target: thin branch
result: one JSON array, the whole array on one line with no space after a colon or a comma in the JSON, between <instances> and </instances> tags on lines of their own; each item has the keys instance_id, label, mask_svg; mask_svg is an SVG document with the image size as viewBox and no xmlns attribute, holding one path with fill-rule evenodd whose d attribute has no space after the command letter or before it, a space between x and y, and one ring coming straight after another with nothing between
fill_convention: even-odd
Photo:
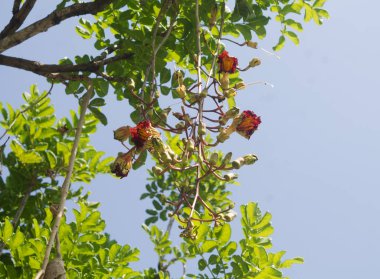
<instances>
[{"instance_id":1,"label":"thin branch","mask_svg":"<svg viewBox=\"0 0 380 279\"><path fill-rule=\"evenodd\" d=\"M25 208L27 202L29 198L31 193L36 185L36 179L34 176L31 181L29 186L24 193L22 200L21 200L15 215L11 223L15 231L20 218ZM2 242L0 244L0 255L1 255L4 248L5 244L6 243Z\"/></svg>"},{"instance_id":2,"label":"thin branch","mask_svg":"<svg viewBox=\"0 0 380 279\"><path fill-rule=\"evenodd\" d=\"M80 3L76 3L67 7L57 10L55 10L44 18L28 26L23 29L0 40L0 53L23 42L32 37L42 32L46 31L50 28L69 18L82 15L89 14L95 14L101 11L108 5L113 2L111 0L96 0L92 2Z\"/></svg>"},{"instance_id":3,"label":"thin branch","mask_svg":"<svg viewBox=\"0 0 380 279\"><path fill-rule=\"evenodd\" d=\"M58 213L54 221L49 241L46 248L44 259L41 269L44 273L49 262L49 259L52 247L56 238L62 217L63 217L65 204L66 200L69 190L71 178L77 153L83 126L84 125L86 112L88 105L94 90L92 81L89 79L89 84L87 92L84 96L81 105L81 110L79 119L71 152L67 174L63 183L61 190L61 197L58 210Z\"/></svg>"},{"instance_id":4,"label":"thin branch","mask_svg":"<svg viewBox=\"0 0 380 279\"><path fill-rule=\"evenodd\" d=\"M0 33L0 39L4 38L10 34L14 33L22 25L32 9L34 7L36 0L26 0L21 9L19 11L17 8L17 11L13 16L9 22ZM17 5L16 1L13 3Z\"/></svg>"},{"instance_id":5,"label":"thin branch","mask_svg":"<svg viewBox=\"0 0 380 279\"><path fill-rule=\"evenodd\" d=\"M21 58L3 55L0 55L0 65L10 66L11 67L21 69L32 72L37 74L42 75L46 73L68 73L81 71L86 72L97 72L103 66L118 61L122 60L129 59L133 56L133 53L124 53L126 54L117 55L106 59L94 61L87 63L72 65L43 64L37 61L34 61Z\"/></svg>"}]
</instances>

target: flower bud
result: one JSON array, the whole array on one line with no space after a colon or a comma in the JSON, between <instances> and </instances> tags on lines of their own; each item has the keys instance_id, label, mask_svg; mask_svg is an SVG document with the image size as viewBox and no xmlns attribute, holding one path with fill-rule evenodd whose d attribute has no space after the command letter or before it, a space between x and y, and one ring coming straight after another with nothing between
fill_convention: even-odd
<instances>
[{"instance_id":1,"label":"flower bud","mask_svg":"<svg viewBox=\"0 0 380 279\"><path fill-rule=\"evenodd\" d=\"M185 127L185 123L181 121L182 122L177 123L175 126L176 129L184 129Z\"/></svg>"},{"instance_id":2,"label":"flower bud","mask_svg":"<svg viewBox=\"0 0 380 279\"><path fill-rule=\"evenodd\" d=\"M129 80L128 78L127 86L128 90L133 91L135 88L135 84L134 80L130 78Z\"/></svg>"},{"instance_id":3,"label":"flower bud","mask_svg":"<svg viewBox=\"0 0 380 279\"><path fill-rule=\"evenodd\" d=\"M182 86L183 84L183 80L184 76L182 71L180 70L176 70L178 71L175 71L172 78L177 82L178 82L179 86Z\"/></svg>"},{"instance_id":4,"label":"flower bud","mask_svg":"<svg viewBox=\"0 0 380 279\"><path fill-rule=\"evenodd\" d=\"M163 169L157 166L154 166L152 169L153 173L157 175L161 175L163 170L161 170Z\"/></svg>"},{"instance_id":5,"label":"flower bud","mask_svg":"<svg viewBox=\"0 0 380 279\"><path fill-rule=\"evenodd\" d=\"M257 42L247 41L246 44L247 46L252 48L257 49L258 43Z\"/></svg>"},{"instance_id":6,"label":"flower bud","mask_svg":"<svg viewBox=\"0 0 380 279\"><path fill-rule=\"evenodd\" d=\"M232 152L228 152L225 156L222 161L222 164L225 165L229 163L232 157Z\"/></svg>"},{"instance_id":7,"label":"flower bud","mask_svg":"<svg viewBox=\"0 0 380 279\"><path fill-rule=\"evenodd\" d=\"M244 160L245 164L250 165L255 163L258 159L256 155L252 154L247 154L249 155L244 156Z\"/></svg>"},{"instance_id":8,"label":"flower bud","mask_svg":"<svg viewBox=\"0 0 380 279\"><path fill-rule=\"evenodd\" d=\"M178 112L174 112L172 113L174 117L175 117L179 120L184 120L183 114Z\"/></svg>"},{"instance_id":9,"label":"flower bud","mask_svg":"<svg viewBox=\"0 0 380 279\"><path fill-rule=\"evenodd\" d=\"M198 128L198 135L201 136L205 135L207 131L206 128L206 124L202 122L200 122L200 124Z\"/></svg>"},{"instance_id":10,"label":"flower bud","mask_svg":"<svg viewBox=\"0 0 380 279\"><path fill-rule=\"evenodd\" d=\"M218 163L218 157L219 159L218 153L214 152L216 153L212 153L209 159L209 163L213 166L216 165L217 161Z\"/></svg>"},{"instance_id":11,"label":"flower bud","mask_svg":"<svg viewBox=\"0 0 380 279\"><path fill-rule=\"evenodd\" d=\"M228 110L225 114L225 116L229 119L234 117L238 115L240 110L238 110L240 109L236 107L232 107L232 108Z\"/></svg>"},{"instance_id":12,"label":"flower bud","mask_svg":"<svg viewBox=\"0 0 380 279\"><path fill-rule=\"evenodd\" d=\"M245 161L243 157L240 157L236 159L231 163L234 169L238 169L245 164Z\"/></svg>"},{"instance_id":13,"label":"flower bud","mask_svg":"<svg viewBox=\"0 0 380 279\"><path fill-rule=\"evenodd\" d=\"M176 91L181 99L184 99L186 96L186 87L183 85L181 85L177 87L176 90Z\"/></svg>"},{"instance_id":14,"label":"flower bud","mask_svg":"<svg viewBox=\"0 0 380 279\"><path fill-rule=\"evenodd\" d=\"M235 89L231 88L227 90L223 90L223 95L227 98L233 97L236 96L237 93Z\"/></svg>"},{"instance_id":15,"label":"flower bud","mask_svg":"<svg viewBox=\"0 0 380 279\"><path fill-rule=\"evenodd\" d=\"M218 8L216 4L212 6L210 14L209 25L209 29L211 30L214 25L215 27L216 20L217 18Z\"/></svg>"},{"instance_id":16,"label":"flower bud","mask_svg":"<svg viewBox=\"0 0 380 279\"><path fill-rule=\"evenodd\" d=\"M237 82L234 87L236 90L242 90L246 88L246 84L243 82Z\"/></svg>"},{"instance_id":17,"label":"flower bud","mask_svg":"<svg viewBox=\"0 0 380 279\"><path fill-rule=\"evenodd\" d=\"M226 174L223 176L226 181L230 181L235 179L239 176L237 174L233 173L229 173L227 174Z\"/></svg>"},{"instance_id":18,"label":"flower bud","mask_svg":"<svg viewBox=\"0 0 380 279\"><path fill-rule=\"evenodd\" d=\"M237 213L235 211L231 210L227 212L222 215L223 220L227 222L231 222L237 215Z\"/></svg>"},{"instance_id":19,"label":"flower bud","mask_svg":"<svg viewBox=\"0 0 380 279\"><path fill-rule=\"evenodd\" d=\"M261 62L258 58L254 58L250 61L249 66L250 67L252 68L258 66L262 63Z\"/></svg>"},{"instance_id":20,"label":"flower bud","mask_svg":"<svg viewBox=\"0 0 380 279\"><path fill-rule=\"evenodd\" d=\"M217 140L221 143L222 143L228 139L230 134L226 131L228 131L228 129L223 129L219 134L217 137Z\"/></svg>"},{"instance_id":21,"label":"flower bud","mask_svg":"<svg viewBox=\"0 0 380 279\"><path fill-rule=\"evenodd\" d=\"M130 127L128 126L123 126L114 131L114 139L123 142L130 138Z\"/></svg>"},{"instance_id":22,"label":"flower bud","mask_svg":"<svg viewBox=\"0 0 380 279\"><path fill-rule=\"evenodd\" d=\"M160 91L156 90L155 93L155 98L159 98L160 96Z\"/></svg>"},{"instance_id":23,"label":"flower bud","mask_svg":"<svg viewBox=\"0 0 380 279\"><path fill-rule=\"evenodd\" d=\"M186 148L189 152L193 152L195 148L195 144L193 139L188 139L186 144Z\"/></svg>"},{"instance_id":24,"label":"flower bud","mask_svg":"<svg viewBox=\"0 0 380 279\"><path fill-rule=\"evenodd\" d=\"M201 99L202 98L206 98L208 94L208 90L207 89L203 89L200 94Z\"/></svg>"}]
</instances>

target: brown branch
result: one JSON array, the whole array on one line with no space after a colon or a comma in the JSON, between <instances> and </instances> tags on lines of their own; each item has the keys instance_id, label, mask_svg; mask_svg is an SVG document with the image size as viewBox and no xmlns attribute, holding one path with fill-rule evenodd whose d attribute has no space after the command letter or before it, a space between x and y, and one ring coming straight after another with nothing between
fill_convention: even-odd
<instances>
[{"instance_id":1,"label":"brown branch","mask_svg":"<svg viewBox=\"0 0 380 279\"><path fill-rule=\"evenodd\" d=\"M44 18L28 26L23 29L0 40L0 53L27 40L28 39L42 32L46 31L50 28L69 18L82 15L89 14L95 14L101 11L108 5L113 2L111 0L95 0L94 2L82 3L76 3L67 7L57 10L55 10Z\"/></svg>"},{"instance_id":2,"label":"brown branch","mask_svg":"<svg viewBox=\"0 0 380 279\"><path fill-rule=\"evenodd\" d=\"M97 72L103 66L118 61L131 58L134 55L131 53L126 53L111 57L106 59L79 64L73 65L44 64L37 61L29 60L21 58L3 55L0 54L0 65L2 65L25 70L41 75L48 73L68 73L81 71L88 72Z\"/></svg>"},{"instance_id":3,"label":"brown branch","mask_svg":"<svg viewBox=\"0 0 380 279\"><path fill-rule=\"evenodd\" d=\"M21 4L21 0L14 0L14 2L12 10L13 15L15 15L19 10Z\"/></svg>"},{"instance_id":4,"label":"brown branch","mask_svg":"<svg viewBox=\"0 0 380 279\"><path fill-rule=\"evenodd\" d=\"M22 25L32 9L33 9L36 0L26 0L24 4L21 9L17 9L17 11L13 16L9 22L0 33L0 39L4 38L10 34L14 33ZM14 3L17 6L16 0Z\"/></svg>"},{"instance_id":5,"label":"brown branch","mask_svg":"<svg viewBox=\"0 0 380 279\"><path fill-rule=\"evenodd\" d=\"M49 262L49 259L52 247L56 238L62 217L63 217L65 204L69 189L72 173L73 173L74 165L78 148L83 127L85 120L86 111L93 92L93 85L90 79L89 84L87 92L84 96L81 104L81 108L80 117L78 123L72 148L70 157L68 170L64 181L61 190L61 197L59 205L58 213L54 221L49 241L46 248L44 259L41 270L38 274L42 273L43 274Z\"/></svg>"}]
</instances>

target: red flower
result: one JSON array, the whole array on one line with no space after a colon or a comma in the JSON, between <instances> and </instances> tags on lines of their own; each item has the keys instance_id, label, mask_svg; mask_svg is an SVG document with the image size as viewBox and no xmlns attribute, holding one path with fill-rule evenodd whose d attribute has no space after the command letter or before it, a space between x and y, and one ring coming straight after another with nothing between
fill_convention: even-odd
<instances>
[{"instance_id":1,"label":"red flower","mask_svg":"<svg viewBox=\"0 0 380 279\"><path fill-rule=\"evenodd\" d=\"M131 149L129 152L125 153L119 153L117 158L115 159L114 163L111 164L110 168L112 173L113 173L118 177L122 178L127 176L132 166L132 162L134 153L134 149Z\"/></svg>"},{"instance_id":2,"label":"red flower","mask_svg":"<svg viewBox=\"0 0 380 279\"><path fill-rule=\"evenodd\" d=\"M236 57L232 57L228 55L228 52L224 50L218 57L219 71L219 72L223 72L234 73L236 70L238 64L238 60Z\"/></svg>"},{"instance_id":3,"label":"red flower","mask_svg":"<svg viewBox=\"0 0 380 279\"><path fill-rule=\"evenodd\" d=\"M151 124L149 120L139 122L136 127L130 128L130 132L132 141L135 145L137 147L143 147L147 140L152 136L160 136L160 134Z\"/></svg>"},{"instance_id":4,"label":"red flower","mask_svg":"<svg viewBox=\"0 0 380 279\"><path fill-rule=\"evenodd\" d=\"M236 130L239 134L248 139L250 138L252 134L256 131L261 121L260 117L257 116L253 111L247 110L242 112L240 116L241 120L238 125L237 124Z\"/></svg>"}]
</instances>

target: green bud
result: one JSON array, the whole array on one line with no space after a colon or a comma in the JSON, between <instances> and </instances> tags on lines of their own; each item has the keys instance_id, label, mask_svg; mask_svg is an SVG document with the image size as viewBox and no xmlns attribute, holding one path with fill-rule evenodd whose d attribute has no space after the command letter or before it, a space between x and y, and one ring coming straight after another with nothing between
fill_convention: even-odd
<instances>
[{"instance_id":1,"label":"green bud","mask_svg":"<svg viewBox=\"0 0 380 279\"><path fill-rule=\"evenodd\" d=\"M175 126L176 129L184 129L186 127L184 122L180 121L182 122L177 123Z\"/></svg>"},{"instance_id":2,"label":"green bud","mask_svg":"<svg viewBox=\"0 0 380 279\"><path fill-rule=\"evenodd\" d=\"M243 82L237 82L234 87L236 90L242 90L246 88L246 84Z\"/></svg>"},{"instance_id":3,"label":"green bud","mask_svg":"<svg viewBox=\"0 0 380 279\"><path fill-rule=\"evenodd\" d=\"M218 161L219 156L218 153L214 152L216 153L212 153L209 159L209 163L213 166L216 165L216 164Z\"/></svg>"},{"instance_id":4,"label":"green bud","mask_svg":"<svg viewBox=\"0 0 380 279\"><path fill-rule=\"evenodd\" d=\"M163 170L162 168L155 166L152 168L153 173L157 175L161 175L161 174Z\"/></svg>"},{"instance_id":5,"label":"green bud","mask_svg":"<svg viewBox=\"0 0 380 279\"><path fill-rule=\"evenodd\" d=\"M256 155L252 154L247 154L249 155L244 156L244 160L245 164L250 165L255 163L258 159Z\"/></svg>"},{"instance_id":6,"label":"green bud","mask_svg":"<svg viewBox=\"0 0 380 279\"><path fill-rule=\"evenodd\" d=\"M258 43L257 42L247 41L246 44L247 46L252 48L257 49Z\"/></svg>"},{"instance_id":7,"label":"green bud","mask_svg":"<svg viewBox=\"0 0 380 279\"><path fill-rule=\"evenodd\" d=\"M186 87L183 85L181 85L177 87L176 90L176 91L181 99L184 99L186 96Z\"/></svg>"},{"instance_id":8,"label":"green bud","mask_svg":"<svg viewBox=\"0 0 380 279\"><path fill-rule=\"evenodd\" d=\"M238 110L240 109L236 107L232 107L232 108L228 110L225 114L225 117L229 118L227 119L233 118L238 115L240 110Z\"/></svg>"},{"instance_id":9,"label":"green bud","mask_svg":"<svg viewBox=\"0 0 380 279\"><path fill-rule=\"evenodd\" d=\"M203 89L200 94L201 99L202 98L206 98L208 94L208 90L207 89Z\"/></svg>"},{"instance_id":10,"label":"green bud","mask_svg":"<svg viewBox=\"0 0 380 279\"><path fill-rule=\"evenodd\" d=\"M206 124L202 122L200 122L200 124L198 128L198 135L201 136L205 135L207 133Z\"/></svg>"},{"instance_id":11,"label":"green bud","mask_svg":"<svg viewBox=\"0 0 380 279\"><path fill-rule=\"evenodd\" d=\"M238 158L231 163L234 169L238 169L245 164L245 159L242 157L240 157Z\"/></svg>"},{"instance_id":12,"label":"green bud","mask_svg":"<svg viewBox=\"0 0 380 279\"><path fill-rule=\"evenodd\" d=\"M223 91L223 95L227 98L233 97L236 96L237 93L235 89L233 88L229 88L231 89L225 90Z\"/></svg>"},{"instance_id":13,"label":"green bud","mask_svg":"<svg viewBox=\"0 0 380 279\"><path fill-rule=\"evenodd\" d=\"M235 211L231 210L223 214L222 218L227 222L231 222L237 215L237 213Z\"/></svg>"},{"instance_id":14,"label":"green bud","mask_svg":"<svg viewBox=\"0 0 380 279\"><path fill-rule=\"evenodd\" d=\"M128 79L127 86L127 88L131 91L133 91L135 88L135 83L133 79Z\"/></svg>"},{"instance_id":15,"label":"green bud","mask_svg":"<svg viewBox=\"0 0 380 279\"><path fill-rule=\"evenodd\" d=\"M223 164L225 165L229 163L232 157L232 152L228 152L225 156L222 161L222 165Z\"/></svg>"},{"instance_id":16,"label":"green bud","mask_svg":"<svg viewBox=\"0 0 380 279\"><path fill-rule=\"evenodd\" d=\"M156 90L155 93L155 98L159 98L160 96L160 91Z\"/></svg>"},{"instance_id":17,"label":"green bud","mask_svg":"<svg viewBox=\"0 0 380 279\"><path fill-rule=\"evenodd\" d=\"M230 181L235 179L239 176L237 174L233 173L229 173L227 174L226 174L223 176L226 181Z\"/></svg>"},{"instance_id":18,"label":"green bud","mask_svg":"<svg viewBox=\"0 0 380 279\"><path fill-rule=\"evenodd\" d=\"M184 76L182 71L180 70L176 70L178 71L175 71L172 77L180 86L183 85L183 80Z\"/></svg>"},{"instance_id":19,"label":"green bud","mask_svg":"<svg viewBox=\"0 0 380 279\"><path fill-rule=\"evenodd\" d=\"M258 58L254 58L250 61L249 66L250 67L252 68L258 66L262 63L261 62Z\"/></svg>"},{"instance_id":20,"label":"green bud","mask_svg":"<svg viewBox=\"0 0 380 279\"><path fill-rule=\"evenodd\" d=\"M193 152L195 148L195 144L193 139L188 139L186 145L186 147L189 152Z\"/></svg>"}]
</instances>

